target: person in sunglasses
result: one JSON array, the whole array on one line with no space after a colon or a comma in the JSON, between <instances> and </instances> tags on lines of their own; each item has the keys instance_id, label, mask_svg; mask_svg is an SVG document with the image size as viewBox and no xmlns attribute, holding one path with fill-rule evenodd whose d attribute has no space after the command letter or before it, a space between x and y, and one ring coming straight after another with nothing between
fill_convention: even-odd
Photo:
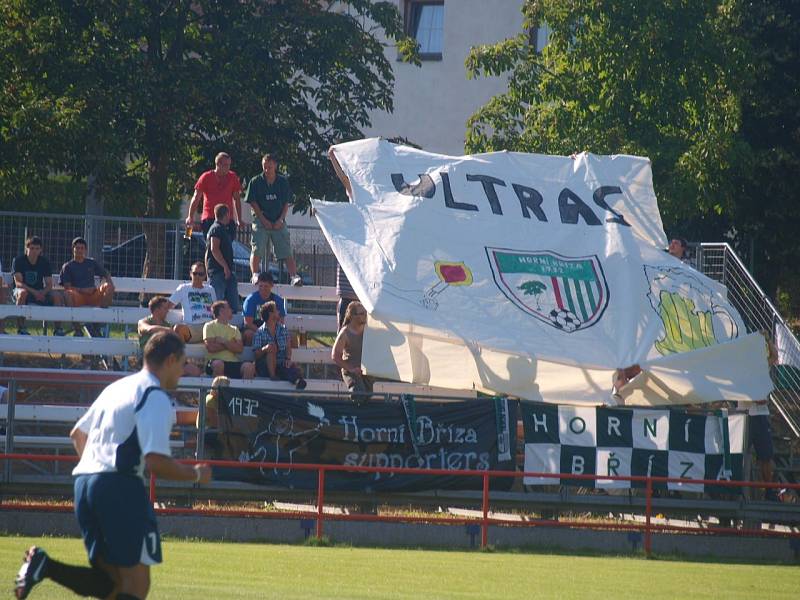
<instances>
[{"instance_id":1,"label":"person in sunglasses","mask_svg":"<svg viewBox=\"0 0 800 600\"><path fill-rule=\"evenodd\" d=\"M182 323L186 325L192 333L188 343L203 343L203 325L214 319L211 308L212 304L217 300L216 294L212 286L207 283L206 279L207 275L205 262L199 261L192 264L190 268L191 283L180 284L169 298L169 308L181 307L183 314Z\"/></svg>"}]
</instances>

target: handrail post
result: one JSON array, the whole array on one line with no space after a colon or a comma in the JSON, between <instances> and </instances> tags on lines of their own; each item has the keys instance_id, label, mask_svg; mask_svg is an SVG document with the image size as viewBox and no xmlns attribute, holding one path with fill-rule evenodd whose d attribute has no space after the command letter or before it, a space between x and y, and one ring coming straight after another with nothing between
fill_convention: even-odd
<instances>
[{"instance_id":1,"label":"handrail post","mask_svg":"<svg viewBox=\"0 0 800 600\"><path fill-rule=\"evenodd\" d=\"M324 494L325 473L325 469L321 466L318 471L318 485L317 508L316 535L317 539L320 540L323 534Z\"/></svg>"},{"instance_id":2,"label":"handrail post","mask_svg":"<svg viewBox=\"0 0 800 600\"><path fill-rule=\"evenodd\" d=\"M6 427L5 454L12 454L14 451L15 413L17 394L17 380L13 378L8 381L8 388L6 394L7 409L6 422ZM7 484L11 482L11 478L12 470L11 461L5 461L4 466L4 480Z\"/></svg>"},{"instance_id":3,"label":"handrail post","mask_svg":"<svg viewBox=\"0 0 800 600\"><path fill-rule=\"evenodd\" d=\"M652 480L649 475L646 480L646 519L645 524L644 547L646 557L650 559L651 551L651 525L652 503Z\"/></svg>"},{"instance_id":4,"label":"handrail post","mask_svg":"<svg viewBox=\"0 0 800 600\"><path fill-rule=\"evenodd\" d=\"M481 537L481 548L484 549L488 546L488 521L489 499L489 477L487 473L484 473L482 477L483 488L482 495L482 514Z\"/></svg>"},{"instance_id":5,"label":"handrail post","mask_svg":"<svg viewBox=\"0 0 800 600\"><path fill-rule=\"evenodd\" d=\"M156 500L156 479L154 473L151 472L149 482L149 491L150 501L151 505L155 504Z\"/></svg>"}]
</instances>

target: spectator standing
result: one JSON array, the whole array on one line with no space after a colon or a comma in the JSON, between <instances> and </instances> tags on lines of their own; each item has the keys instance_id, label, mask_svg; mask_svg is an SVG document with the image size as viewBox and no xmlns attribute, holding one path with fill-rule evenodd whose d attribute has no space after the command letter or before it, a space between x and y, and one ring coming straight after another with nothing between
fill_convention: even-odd
<instances>
[{"instance_id":1,"label":"spectator standing","mask_svg":"<svg viewBox=\"0 0 800 600\"><path fill-rule=\"evenodd\" d=\"M336 365L340 367L343 380L351 392L353 400L359 402L365 400L373 391L374 378L364 374L361 367L363 336L367 320L367 311L359 301L351 301L347 307L342 327L338 334L331 352L332 359Z\"/></svg>"},{"instance_id":2,"label":"spectator standing","mask_svg":"<svg viewBox=\"0 0 800 600\"><path fill-rule=\"evenodd\" d=\"M252 345L254 335L256 331L263 323L260 316L260 310L263 305L268 302L275 302L280 316L280 321L283 322L286 315L286 308L284 299L273 292L274 281L272 275L268 272L259 273L256 283L257 289L246 297L243 306L244 325L242 331L244 344L248 346Z\"/></svg>"},{"instance_id":3,"label":"spectator standing","mask_svg":"<svg viewBox=\"0 0 800 600\"><path fill-rule=\"evenodd\" d=\"M205 263L199 261L192 264L190 268L190 282L179 285L168 300L170 309L181 306L183 316L182 323L188 327L191 335L187 343L203 343L203 325L213 319L211 308L212 304L217 300L216 294L213 287L206 282L207 274Z\"/></svg>"},{"instance_id":4,"label":"spectator standing","mask_svg":"<svg viewBox=\"0 0 800 600\"><path fill-rule=\"evenodd\" d=\"M253 363L248 361L240 361L238 355L243 349L241 333L238 328L229 323L233 314L230 307L226 301L217 301L212 306L213 320L205 324L203 330L203 338L207 353L206 373L214 377L224 375L233 379L252 379L255 374L255 367Z\"/></svg>"},{"instance_id":5,"label":"spectator standing","mask_svg":"<svg viewBox=\"0 0 800 600\"><path fill-rule=\"evenodd\" d=\"M215 169L204 172L195 184L195 190L185 222L187 227L193 226L195 215L202 206L201 223L203 235L206 236L215 219L215 207L221 204L227 206L231 216L231 221L227 226L229 235L232 239L236 239L236 230L240 221L241 211L241 184L237 175L231 168L231 158L226 152L220 152L215 158Z\"/></svg>"},{"instance_id":6,"label":"spectator standing","mask_svg":"<svg viewBox=\"0 0 800 600\"><path fill-rule=\"evenodd\" d=\"M230 214L227 206L220 204L215 209L216 219L207 232L206 268L210 283L214 290L217 300L226 300L234 314L239 311L239 300L237 280L233 271L233 251L232 240L227 227L230 221Z\"/></svg>"},{"instance_id":7,"label":"spectator standing","mask_svg":"<svg viewBox=\"0 0 800 600\"><path fill-rule=\"evenodd\" d=\"M15 285L14 292L15 301L18 306L32 304L43 306L64 306L64 298L61 293L53 289L52 270L49 260L42 255L43 243L39 236L31 236L26 239L24 253L14 258L12 264L12 271ZM30 334L25 327L25 321L24 317L18 317L18 334L26 335ZM59 322L54 322L54 335L63 337L64 331Z\"/></svg>"},{"instance_id":8,"label":"spectator standing","mask_svg":"<svg viewBox=\"0 0 800 600\"><path fill-rule=\"evenodd\" d=\"M262 159L263 172L250 180L244 201L249 204L254 214L252 226L252 238L250 263L254 283L261 269L261 260L268 262L272 246L277 260L285 260L291 284L297 286L302 285L302 280L297 274L296 264L291 249L290 235L285 221L291 198L291 192L287 177L277 173L278 162L275 154L265 154Z\"/></svg>"},{"instance_id":9,"label":"spectator standing","mask_svg":"<svg viewBox=\"0 0 800 600\"><path fill-rule=\"evenodd\" d=\"M288 330L282 322L277 305L273 300L262 305L260 309L261 325L255 333L253 341L253 347L256 358L256 370L259 376L277 380L284 380L293 383L298 390L304 390L307 384L299 369L291 360L292 349Z\"/></svg>"},{"instance_id":10,"label":"spectator standing","mask_svg":"<svg viewBox=\"0 0 800 600\"><path fill-rule=\"evenodd\" d=\"M61 284L64 288L66 304L71 307L91 306L104 308L110 306L113 299L114 287L112 278L105 268L92 258L87 257L88 244L83 237L77 237L72 242L73 260L69 261L62 266L60 277ZM74 323L74 335L78 337L83 335L80 323ZM99 288L95 286L95 277L101 278L102 282Z\"/></svg>"},{"instance_id":11,"label":"spectator standing","mask_svg":"<svg viewBox=\"0 0 800 600\"><path fill-rule=\"evenodd\" d=\"M353 301L358 299L346 275L337 261L336 274L336 291L338 299L337 304L337 321L339 330L342 328L347 307Z\"/></svg>"}]
</instances>

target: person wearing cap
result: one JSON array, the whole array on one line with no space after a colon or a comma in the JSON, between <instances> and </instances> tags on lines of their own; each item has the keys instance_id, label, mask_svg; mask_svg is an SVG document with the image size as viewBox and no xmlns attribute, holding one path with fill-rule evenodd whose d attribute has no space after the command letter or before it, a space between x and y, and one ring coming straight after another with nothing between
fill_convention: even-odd
<instances>
[{"instance_id":1,"label":"person wearing cap","mask_svg":"<svg viewBox=\"0 0 800 600\"><path fill-rule=\"evenodd\" d=\"M62 266L60 274L60 281L64 289L66 305L72 307L109 307L112 303L114 291L113 281L109 273L99 262L87 256L88 245L85 239L77 236L72 242L73 259L67 262ZM83 335L80 323L73 323L74 335L78 337ZM101 282L99 288L95 284L95 278L100 278Z\"/></svg>"}]
</instances>

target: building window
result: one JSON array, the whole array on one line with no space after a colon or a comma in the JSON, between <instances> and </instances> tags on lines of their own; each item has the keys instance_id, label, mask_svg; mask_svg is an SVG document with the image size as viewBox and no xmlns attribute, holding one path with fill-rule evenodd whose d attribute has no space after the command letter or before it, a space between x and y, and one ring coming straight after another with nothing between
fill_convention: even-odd
<instances>
[{"instance_id":1,"label":"building window","mask_svg":"<svg viewBox=\"0 0 800 600\"><path fill-rule=\"evenodd\" d=\"M549 41L552 30L546 23L543 23L539 26L529 30L529 44L534 47L537 53L541 53L542 51Z\"/></svg>"},{"instance_id":2,"label":"building window","mask_svg":"<svg viewBox=\"0 0 800 600\"><path fill-rule=\"evenodd\" d=\"M413 0L405 0L405 17L406 33L418 41L421 60L442 60L443 46L444 7L443 1Z\"/></svg>"}]
</instances>

